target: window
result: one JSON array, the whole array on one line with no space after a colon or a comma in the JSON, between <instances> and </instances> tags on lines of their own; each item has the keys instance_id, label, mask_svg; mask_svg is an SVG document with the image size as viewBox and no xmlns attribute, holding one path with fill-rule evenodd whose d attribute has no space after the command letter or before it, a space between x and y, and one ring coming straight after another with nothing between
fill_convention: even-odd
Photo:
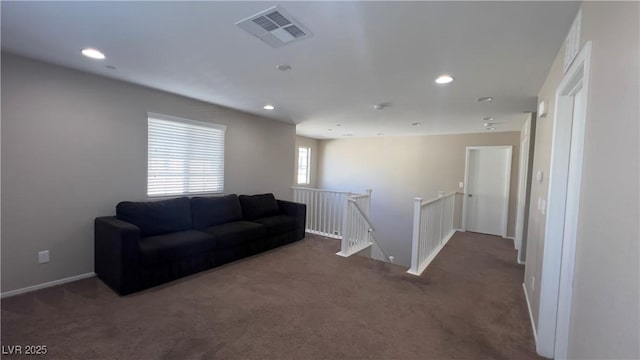
<instances>
[{"instance_id":1,"label":"window","mask_svg":"<svg viewBox=\"0 0 640 360\"><path fill-rule=\"evenodd\" d=\"M311 147L298 147L298 161L297 184L310 184L310 159Z\"/></svg>"},{"instance_id":2,"label":"window","mask_svg":"<svg viewBox=\"0 0 640 360\"><path fill-rule=\"evenodd\" d=\"M165 196L204 193L219 193L223 192L224 170L224 150L225 126L204 122L189 120L149 113L148 118L148 169L147 192L148 196Z\"/></svg>"}]
</instances>

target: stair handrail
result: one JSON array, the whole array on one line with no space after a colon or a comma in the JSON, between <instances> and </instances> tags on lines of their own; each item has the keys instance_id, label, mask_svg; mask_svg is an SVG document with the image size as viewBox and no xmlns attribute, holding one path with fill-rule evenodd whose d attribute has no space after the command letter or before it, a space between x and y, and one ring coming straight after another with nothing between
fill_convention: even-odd
<instances>
[{"instance_id":1,"label":"stair handrail","mask_svg":"<svg viewBox=\"0 0 640 360\"><path fill-rule=\"evenodd\" d=\"M358 195L350 197L348 201L352 203L363 218L369 227L369 232L371 236L370 237L380 250L384 257L390 262L394 262L394 257L388 255L372 233L376 231L375 230L369 217L365 213L356 201L355 199L359 197L365 197L371 195L366 194L362 195Z\"/></svg>"},{"instance_id":2,"label":"stair handrail","mask_svg":"<svg viewBox=\"0 0 640 360\"><path fill-rule=\"evenodd\" d=\"M367 223L371 231L375 231L374 226L373 228L372 222L362 209L359 204L355 201L354 197L351 197L346 200L356 205L355 206L355 207Z\"/></svg>"}]
</instances>

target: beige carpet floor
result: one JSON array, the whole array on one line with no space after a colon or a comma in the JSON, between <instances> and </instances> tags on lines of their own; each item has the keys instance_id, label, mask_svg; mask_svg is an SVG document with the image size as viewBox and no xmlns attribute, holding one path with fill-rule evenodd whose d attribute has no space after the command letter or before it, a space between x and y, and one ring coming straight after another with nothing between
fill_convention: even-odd
<instances>
[{"instance_id":1,"label":"beige carpet floor","mask_svg":"<svg viewBox=\"0 0 640 360\"><path fill-rule=\"evenodd\" d=\"M525 267L516 264L512 241L497 237L468 233L457 233L420 278L408 275L403 267L379 262L358 256L345 258L333 254L340 249L338 241L310 235L302 241L126 297L119 297L95 277L2 300L1 343L5 347L12 345L47 345L48 355L24 357L46 359L341 359L536 359L534 344L521 284ZM3 355L3 359L23 358Z\"/></svg>"}]
</instances>

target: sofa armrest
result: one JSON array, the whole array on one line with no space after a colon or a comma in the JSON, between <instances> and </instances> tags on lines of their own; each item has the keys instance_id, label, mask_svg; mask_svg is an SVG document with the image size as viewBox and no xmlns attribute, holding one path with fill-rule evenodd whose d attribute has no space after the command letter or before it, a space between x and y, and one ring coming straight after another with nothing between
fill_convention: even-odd
<instances>
[{"instance_id":1,"label":"sofa armrest","mask_svg":"<svg viewBox=\"0 0 640 360\"><path fill-rule=\"evenodd\" d=\"M135 290L133 287L135 283L135 275L138 262L140 231L138 227L130 223L120 220L115 217L99 217L95 219L95 245L94 249L95 271L98 277L115 290L122 295L129 293Z\"/></svg>"},{"instance_id":2,"label":"sofa armrest","mask_svg":"<svg viewBox=\"0 0 640 360\"><path fill-rule=\"evenodd\" d=\"M298 240L303 239L305 235L306 225L306 204L298 203L289 201L281 200L277 200L278 205L280 212L284 214L296 218L296 239Z\"/></svg>"}]
</instances>

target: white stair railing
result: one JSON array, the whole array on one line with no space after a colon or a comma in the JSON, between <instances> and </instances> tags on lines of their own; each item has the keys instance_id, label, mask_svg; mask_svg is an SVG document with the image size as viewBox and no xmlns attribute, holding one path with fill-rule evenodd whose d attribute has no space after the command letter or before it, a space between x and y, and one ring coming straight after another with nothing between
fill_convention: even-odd
<instances>
[{"instance_id":1,"label":"white stair railing","mask_svg":"<svg viewBox=\"0 0 640 360\"><path fill-rule=\"evenodd\" d=\"M332 191L298 187L293 187L293 201L306 204L307 208L306 217L306 231L315 234L338 239L342 239L342 231L345 207L348 197L354 194L347 192Z\"/></svg>"},{"instance_id":2,"label":"white stair railing","mask_svg":"<svg viewBox=\"0 0 640 360\"><path fill-rule=\"evenodd\" d=\"M446 244L455 232L454 226L455 198L456 192L452 192L428 201L424 201L420 198L414 198L414 216L413 227L412 248L411 267L407 272L413 275L420 275L437 255Z\"/></svg>"},{"instance_id":3,"label":"white stair railing","mask_svg":"<svg viewBox=\"0 0 640 360\"><path fill-rule=\"evenodd\" d=\"M341 244L341 250L335 254L345 257L355 254L373 245L372 234L374 230L368 217L370 210L370 198L371 190L367 190L367 194L358 195L354 195L348 198L346 204L344 223L344 232Z\"/></svg>"},{"instance_id":4,"label":"white stair railing","mask_svg":"<svg viewBox=\"0 0 640 360\"><path fill-rule=\"evenodd\" d=\"M371 197L371 190L367 190L365 194L350 196L347 201L346 215L344 222L344 233L341 244L341 249L336 255L347 257L355 254L370 247L370 258L382 261L393 262L394 258L386 253L375 238L374 233L375 230L370 219Z\"/></svg>"},{"instance_id":5,"label":"white stair railing","mask_svg":"<svg viewBox=\"0 0 640 360\"><path fill-rule=\"evenodd\" d=\"M341 239L341 251L337 255L348 257L372 246L371 257L377 260L393 262L393 257L386 254L373 235L374 229L370 219L371 197L371 190L367 190L365 194L355 194L348 192L343 192L297 187L293 187L293 198L295 202L307 204L306 230L307 232L337 239Z\"/></svg>"}]
</instances>

